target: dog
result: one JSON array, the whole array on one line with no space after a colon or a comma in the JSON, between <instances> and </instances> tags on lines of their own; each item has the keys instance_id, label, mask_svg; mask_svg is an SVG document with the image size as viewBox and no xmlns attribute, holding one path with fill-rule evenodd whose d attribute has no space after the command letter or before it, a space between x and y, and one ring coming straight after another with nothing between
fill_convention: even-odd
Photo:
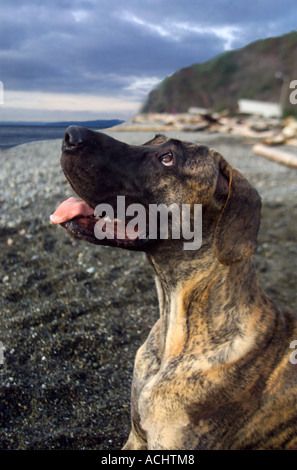
<instances>
[{"instance_id":1,"label":"dog","mask_svg":"<svg viewBox=\"0 0 297 470\"><path fill-rule=\"evenodd\" d=\"M155 270L160 316L145 342L136 353L131 395L131 431L123 450L268 449L297 449L297 370L292 357L292 345L297 338L297 317L288 309L280 309L259 285L252 257L256 250L260 220L261 200L255 188L216 151L205 146L167 138L161 134L141 146L128 145L102 133L71 125L66 131L62 146L61 167L68 181L80 199L72 198L58 207L51 218L53 223L61 224L71 236L91 243L144 252ZM176 240L169 229L167 238L150 238L148 234L134 237L125 235L126 220L97 217L95 207L104 203L116 210L117 195L125 196L129 204L141 204L148 213L150 204L202 205L202 242L199 250L185 249L183 236ZM96 224L101 221L105 226L106 237L100 239L94 235Z\"/></svg>"}]
</instances>

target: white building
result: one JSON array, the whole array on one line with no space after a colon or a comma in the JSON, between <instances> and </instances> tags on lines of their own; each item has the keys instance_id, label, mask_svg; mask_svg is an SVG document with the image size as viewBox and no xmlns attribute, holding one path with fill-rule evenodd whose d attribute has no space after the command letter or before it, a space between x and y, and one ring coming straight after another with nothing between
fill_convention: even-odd
<instances>
[{"instance_id":1,"label":"white building","mask_svg":"<svg viewBox=\"0 0 297 470\"><path fill-rule=\"evenodd\" d=\"M276 117L280 118L282 115L282 110L280 104L276 103L267 102L245 99L240 99L238 102L239 113L244 113L263 116L266 117Z\"/></svg>"}]
</instances>

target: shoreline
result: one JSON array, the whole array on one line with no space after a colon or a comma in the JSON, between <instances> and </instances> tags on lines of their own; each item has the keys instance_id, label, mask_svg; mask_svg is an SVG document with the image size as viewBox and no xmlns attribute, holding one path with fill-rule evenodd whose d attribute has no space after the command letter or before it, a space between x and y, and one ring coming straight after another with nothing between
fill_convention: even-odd
<instances>
[{"instance_id":1,"label":"shoreline","mask_svg":"<svg viewBox=\"0 0 297 470\"><path fill-rule=\"evenodd\" d=\"M104 127L88 126L88 122L85 123L85 127L102 132L115 132L120 134L149 133L158 133L181 134L191 136L204 135L223 138L245 138L255 140L255 143L262 143L269 146L288 146L293 148L293 153L297 155L297 120L292 116L284 118L263 117L256 115L243 114L231 115L225 111L218 113L205 110L204 112L193 112L172 114L168 113L139 113L135 115L129 120L121 122L110 127ZM43 125L38 126L22 125L23 128L34 128L52 130L57 128L61 129L61 140L65 130L69 124L60 122L55 127L49 122L47 126ZM46 141L47 139L38 138L36 141ZM79 122L72 125L83 125L83 122ZM30 139L24 143L30 143L35 141ZM2 148L5 150L13 147ZM90 120L90 124L96 122ZM19 126L8 126L12 128ZM22 145L22 143L12 146ZM52 138L49 140L56 140Z\"/></svg>"}]
</instances>

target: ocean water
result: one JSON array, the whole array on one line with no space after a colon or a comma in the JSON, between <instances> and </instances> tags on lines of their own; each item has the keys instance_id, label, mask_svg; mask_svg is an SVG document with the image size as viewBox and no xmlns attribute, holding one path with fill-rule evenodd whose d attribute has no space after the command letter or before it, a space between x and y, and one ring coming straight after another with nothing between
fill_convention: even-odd
<instances>
[{"instance_id":1,"label":"ocean water","mask_svg":"<svg viewBox=\"0 0 297 470\"><path fill-rule=\"evenodd\" d=\"M55 139L62 139L64 135L66 128L60 127L34 126L0 125L0 149L6 149L22 144L34 141L48 140Z\"/></svg>"},{"instance_id":2,"label":"ocean water","mask_svg":"<svg viewBox=\"0 0 297 470\"><path fill-rule=\"evenodd\" d=\"M50 140L55 139L62 139L64 135L66 129L69 125L65 125L65 127L61 126L31 125L6 125L0 124L0 149L6 149L22 144L34 141ZM95 129L104 128L103 126L98 125L95 127L86 125L86 127Z\"/></svg>"}]
</instances>

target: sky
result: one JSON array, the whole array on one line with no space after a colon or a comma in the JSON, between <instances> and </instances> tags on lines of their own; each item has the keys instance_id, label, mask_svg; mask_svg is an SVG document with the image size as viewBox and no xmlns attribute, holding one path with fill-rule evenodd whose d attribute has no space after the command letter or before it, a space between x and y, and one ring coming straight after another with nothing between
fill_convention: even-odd
<instances>
[{"instance_id":1,"label":"sky","mask_svg":"<svg viewBox=\"0 0 297 470\"><path fill-rule=\"evenodd\" d=\"M109 119L128 119L139 111L149 91L164 79L183 67L208 60L225 51L242 47L255 40L285 34L297 28L297 0L261 0L257 1L235 0L67 0L1 0L0 13L0 80L3 84L3 102L0 106L0 121L47 121Z\"/></svg>"}]
</instances>

